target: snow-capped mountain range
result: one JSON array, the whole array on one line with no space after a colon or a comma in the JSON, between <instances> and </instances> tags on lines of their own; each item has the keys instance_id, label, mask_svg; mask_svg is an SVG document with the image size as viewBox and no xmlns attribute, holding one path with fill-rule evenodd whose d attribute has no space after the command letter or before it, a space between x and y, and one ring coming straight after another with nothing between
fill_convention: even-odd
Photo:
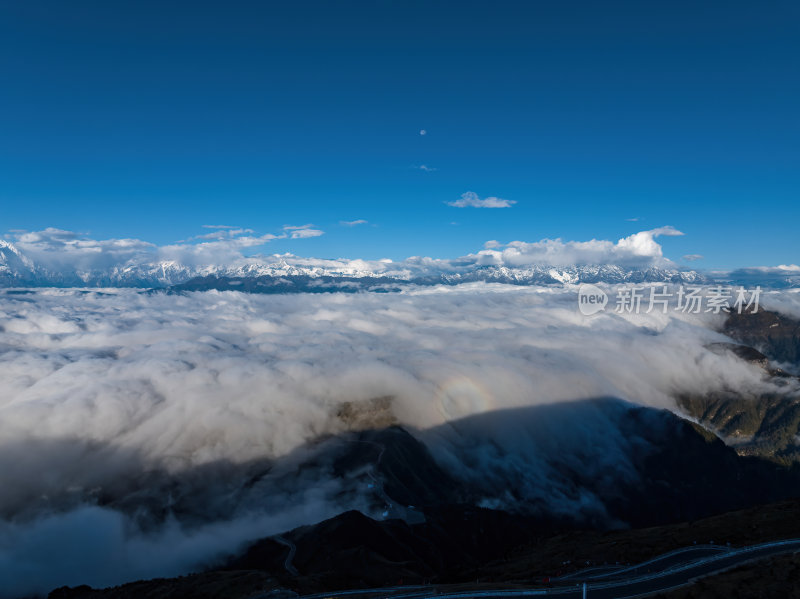
<instances>
[{"instance_id":1,"label":"snow-capped mountain range","mask_svg":"<svg viewBox=\"0 0 800 599\"><path fill-rule=\"evenodd\" d=\"M631 268L614 265L585 265L562 267L535 265L516 267L469 264L423 258L411 258L403 262L348 260L315 260L286 255L245 258L229 265L191 265L173 261L138 261L134 259L102 269L56 268L37 263L8 241L0 240L0 287L119 287L166 288L179 285L183 288L218 288L222 281L233 282L255 279L288 282L293 280L359 283L366 287L389 283L404 284L456 284L481 281L522 285L547 284L650 282L707 283L709 278L695 271L653 267Z\"/></svg>"}]
</instances>

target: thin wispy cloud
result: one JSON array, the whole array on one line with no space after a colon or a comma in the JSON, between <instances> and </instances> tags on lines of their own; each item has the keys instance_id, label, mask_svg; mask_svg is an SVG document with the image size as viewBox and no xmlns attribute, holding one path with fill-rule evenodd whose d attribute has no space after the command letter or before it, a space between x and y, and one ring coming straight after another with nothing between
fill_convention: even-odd
<instances>
[{"instance_id":1,"label":"thin wispy cloud","mask_svg":"<svg viewBox=\"0 0 800 599\"><path fill-rule=\"evenodd\" d=\"M313 228L314 224L307 224L298 226L286 225L282 228L288 233L290 239L300 239L318 237L324 235L324 231Z\"/></svg>"},{"instance_id":2,"label":"thin wispy cloud","mask_svg":"<svg viewBox=\"0 0 800 599\"><path fill-rule=\"evenodd\" d=\"M339 224L343 226L352 227L360 225L368 224L368 221L363 219L356 219L358 220L348 221L339 221Z\"/></svg>"},{"instance_id":3,"label":"thin wispy cloud","mask_svg":"<svg viewBox=\"0 0 800 599\"><path fill-rule=\"evenodd\" d=\"M640 218L642 217L634 217L630 218L626 218L625 220L629 222L637 222L643 219Z\"/></svg>"},{"instance_id":4,"label":"thin wispy cloud","mask_svg":"<svg viewBox=\"0 0 800 599\"><path fill-rule=\"evenodd\" d=\"M475 193L471 191L467 191L461 195L461 199L445 203L451 207L464 208L468 207L479 208L508 208L515 204L516 200L508 200L492 196L482 199Z\"/></svg>"},{"instance_id":5,"label":"thin wispy cloud","mask_svg":"<svg viewBox=\"0 0 800 599\"><path fill-rule=\"evenodd\" d=\"M434 172L438 170L438 168L428 166L423 164L415 167L417 169L426 172Z\"/></svg>"},{"instance_id":6,"label":"thin wispy cloud","mask_svg":"<svg viewBox=\"0 0 800 599\"><path fill-rule=\"evenodd\" d=\"M704 256L699 254L687 254L682 257L683 260L691 262L701 260L705 257Z\"/></svg>"},{"instance_id":7,"label":"thin wispy cloud","mask_svg":"<svg viewBox=\"0 0 800 599\"><path fill-rule=\"evenodd\" d=\"M241 235L254 233L253 229L221 227L206 227L216 229L215 231L201 235L196 236L190 239L201 240L221 240L241 236Z\"/></svg>"}]
</instances>

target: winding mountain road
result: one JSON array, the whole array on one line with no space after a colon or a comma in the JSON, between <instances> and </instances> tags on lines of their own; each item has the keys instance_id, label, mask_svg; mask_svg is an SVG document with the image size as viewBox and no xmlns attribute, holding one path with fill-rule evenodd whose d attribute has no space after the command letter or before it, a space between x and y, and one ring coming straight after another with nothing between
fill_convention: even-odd
<instances>
[{"instance_id":1,"label":"winding mountain road","mask_svg":"<svg viewBox=\"0 0 800 599\"><path fill-rule=\"evenodd\" d=\"M298 576L299 573L292 563L297 551L297 547L294 543L282 536L277 535L273 537L275 541L288 547L289 549L284 565L285 569L293 576Z\"/></svg>"},{"instance_id":2,"label":"winding mountain road","mask_svg":"<svg viewBox=\"0 0 800 599\"><path fill-rule=\"evenodd\" d=\"M708 545L686 547L633 566L616 568L594 568L552 580L552 587L466 590L454 590L454 586L398 587L333 592L303 596L303 599L323 599L344 596L360 599L423 599L431 597L439 599L501 598L540 596L552 596L561 599L580 599L584 597L583 584L586 583L586 599L630 599L647 596L688 585L699 579L755 561L779 555L800 552L800 538L739 548Z\"/></svg>"}]
</instances>

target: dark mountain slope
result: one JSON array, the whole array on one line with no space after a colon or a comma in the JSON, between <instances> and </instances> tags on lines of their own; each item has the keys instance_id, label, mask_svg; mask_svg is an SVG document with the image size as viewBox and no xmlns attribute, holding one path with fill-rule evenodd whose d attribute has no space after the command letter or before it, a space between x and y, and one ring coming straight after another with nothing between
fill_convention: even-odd
<instances>
[{"instance_id":1,"label":"dark mountain slope","mask_svg":"<svg viewBox=\"0 0 800 599\"><path fill-rule=\"evenodd\" d=\"M724 438L743 455L757 455L781 462L795 462L800 460L800 394L797 377L785 372L781 367L795 370L800 364L800 321L776 312L761 310L757 312L730 313L721 331L743 344L717 343L710 347L713 351L722 352L729 351L745 362L759 366L764 372L764 378L772 384L775 392L756 392L737 389L726 389L703 395L684 395L678 398L678 403L687 413Z\"/></svg>"},{"instance_id":2,"label":"dark mountain slope","mask_svg":"<svg viewBox=\"0 0 800 599\"><path fill-rule=\"evenodd\" d=\"M732 338L744 344L756 348L772 360L779 362L800 365L800 321L785 314L767 310L760 310L756 313L746 312L740 314L733 312L729 315L724 325L723 331Z\"/></svg>"}]
</instances>

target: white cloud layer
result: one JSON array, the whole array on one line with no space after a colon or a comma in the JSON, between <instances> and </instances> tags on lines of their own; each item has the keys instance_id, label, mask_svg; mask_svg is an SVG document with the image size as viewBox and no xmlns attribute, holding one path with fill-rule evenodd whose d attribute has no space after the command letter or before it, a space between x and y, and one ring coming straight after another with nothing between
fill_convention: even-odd
<instances>
[{"instance_id":1,"label":"white cloud layer","mask_svg":"<svg viewBox=\"0 0 800 599\"><path fill-rule=\"evenodd\" d=\"M392 412L400 423L425 430L471 415L507 408L542 406L598 397L616 397L651 406L672 407L675 393L725 388L773 390L756 366L705 349L708 343L725 339L707 327L714 315L580 316L572 291L485 285L467 285L391 294L269 296L213 292L174 295L120 290L110 293L51 290L0 296L0 587L20 592L43 591L60 584L113 584L132 579L177 574L235 548L243 541L332 515L345 507L367 508L355 494L343 504L343 484L321 470L304 482L290 469L271 473L232 505L225 499L244 484L224 471L187 483L190 493L211 514L196 522L175 519L146 527L127 508L94 506L96 494L118 496L122 505L146 506L166 499L141 495L160 487L139 482L148 473L161 472L178 480L221 463L242 465L289 456L308 441L346 429L336 414L342 403L393 397ZM559 484L536 459L528 464L532 487L545 503L559 496ZM613 455L621 454L626 440L591 418L579 426ZM442 461L453 460L453 438L424 437ZM582 496L575 505L557 499L562 510L580 509L600 499ZM565 428L558 440L565 452L575 432ZM501 441L511 448L519 441L512 435ZM635 240L625 246L650 247ZM167 485L164 498L178 490ZM75 542L82 552L67 550ZM127 557L110 563L111 556Z\"/></svg>"}]
</instances>

